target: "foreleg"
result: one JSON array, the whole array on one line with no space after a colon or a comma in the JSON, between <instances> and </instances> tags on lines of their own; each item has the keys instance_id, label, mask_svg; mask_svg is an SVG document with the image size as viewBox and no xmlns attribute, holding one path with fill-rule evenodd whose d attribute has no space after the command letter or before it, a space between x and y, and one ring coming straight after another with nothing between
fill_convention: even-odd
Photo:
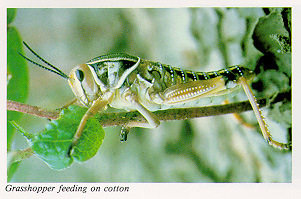
<instances>
[{"instance_id":1,"label":"foreleg","mask_svg":"<svg viewBox=\"0 0 301 199\"><path fill-rule=\"evenodd\" d=\"M99 98L92 103L92 105L87 111L82 118L75 134L73 138L72 143L70 147L68 155L69 154L70 156L73 147L76 145L82 134L85 126L89 118L93 116L102 109L108 105L111 101L113 97L113 93L109 92L107 93L106 93L100 98Z\"/></svg>"}]
</instances>

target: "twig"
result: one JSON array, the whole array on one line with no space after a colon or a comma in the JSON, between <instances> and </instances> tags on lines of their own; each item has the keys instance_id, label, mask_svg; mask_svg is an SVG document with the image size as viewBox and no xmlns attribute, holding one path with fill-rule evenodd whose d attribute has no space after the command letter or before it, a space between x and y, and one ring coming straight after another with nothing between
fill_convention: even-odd
<instances>
[{"instance_id":1,"label":"twig","mask_svg":"<svg viewBox=\"0 0 301 199\"><path fill-rule=\"evenodd\" d=\"M12 158L12 163L15 162L19 162L30 157L34 154L34 152L29 146L29 148L15 152L13 153L15 153L13 159Z\"/></svg>"},{"instance_id":2,"label":"twig","mask_svg":"<svg viewBox=\"0 0 301 199\"><path fill-rule=\"evenodd\" d=\"M157 111L153 112L160 121L182 120L196 118L220 115L234 113L239 113L247 111L252 110L252 108L248 100L243 102L233 103L224 105L210 106L205 107L187 108L172 109L164 110ZM100 113L97 117L101 123L103 127L112 126L120 126L124 124L129 122L134 121L146 122L145 118L137 111L132 112L110 113ZM262 99L257 101L261 106L266 106L266 100Z\"/></svg>"},{"instance_id":3,"label":"twig","mask_svg":"<svg viewBox=\"0 0 301 199\"><path fill-rule=\"evenodd\" d=\"M57 119L59 116L60 111L50 111L43 108L38 107L25 104L18 102L7 100L7 110L20 112L28 114L33 115L40 117L42 117L50 119Z\"/></svg>"},{"instance_id":4,"label":"twig","mask_svg":"<svg viewBox=\"0 0 301 199\"><path fill-rule=\"evenodd\" d=\"M154 112L154 113L160 121L181 120L203 117L213 116L232 113L239 113L247 111L252 110L252 108L248 100L243 102L233 103L224 105L190 108L170 109L166 110L162 110ZM100 122L103 127L114 126L119 126L132 121L136 121L147 122L140 113L136 111L131 112L106 113L104 112L100 113L96 116ZM59 111L51 111L38 107L11 101L7 100L7 110L16 111L41 117L52 119L57 119L59 116ZM266 99L261 99L257 101L260 106L266 106Z\"/></svg>"}]
</instances>

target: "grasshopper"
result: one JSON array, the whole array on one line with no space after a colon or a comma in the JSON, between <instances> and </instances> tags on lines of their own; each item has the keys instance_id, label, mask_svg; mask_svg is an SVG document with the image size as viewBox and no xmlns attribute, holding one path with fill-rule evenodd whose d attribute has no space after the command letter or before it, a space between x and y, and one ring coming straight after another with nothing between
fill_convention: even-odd
<instances>
[{"instance_id":1,"label":"grasshopper","mask_svg":"<svg viewBox=\"0 0 301 199\"><path fill-rule=\"evenodd\" d=\"M289 149L291 145L273 140L262 115L253 93L249 85L255 76L254 72L242 66L236 65L228 68L210 72L196 72L188 70L184 70L161 63L142 59L138 57L120 53L105 55L97 57L84 64L80 64L72 69L69 76L42 58L36 53L24 42L22 43L38 58L51 68L49 68L37 63L21 54L20 55L30 62L42 68L52 72L68 80L70 86L77 99L89 109L82 118L74 137L70 149L76 145L83 132L87 120L98 112L105 109L108 105L116 109L136 110L142 114L148 123L135 121L124 124L122 128L123 139L126 140L126 136L131 127L154 128L159 126L160 122L152 112L157 110L173 108L181 105L184 107L187 102L201 100L207 97L213 97L227 94L236 90L242 86L250 102L265 140L271 145L277 148L284 149Z\"/></svg>"}]
</instances>

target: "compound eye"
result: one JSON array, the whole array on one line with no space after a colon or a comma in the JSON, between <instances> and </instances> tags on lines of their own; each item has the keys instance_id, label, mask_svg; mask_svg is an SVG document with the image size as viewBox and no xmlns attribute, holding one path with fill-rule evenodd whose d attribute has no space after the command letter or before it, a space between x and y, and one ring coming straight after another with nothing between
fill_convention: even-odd
<instances>
[{"instance_id":1,"label":"compound eye","mask_svg":"<svg viewBox=\"0 0 301 199\"><path fill-rule=\"evenodd\" d=\"M77 69L75 72L77 79L81 82L82 82L84 78L84 74L82 70Z\"/></svg>"}]
</instances>

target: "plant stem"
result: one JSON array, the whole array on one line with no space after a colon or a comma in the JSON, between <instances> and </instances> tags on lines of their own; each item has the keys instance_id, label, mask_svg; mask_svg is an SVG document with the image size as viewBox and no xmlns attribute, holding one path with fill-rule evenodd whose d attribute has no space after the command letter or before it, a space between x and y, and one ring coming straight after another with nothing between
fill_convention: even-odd
<instances>
[{"instance_id":1,"label":"plant stem","mask_svg":"<svg viewBox=\"0 0 301 199\"><path fill-rule=\"evenodd\" d=\"M223 105L211 106L204 107L186 108L171 109L155 111L154 113L160 121L181 120L203 117L214 116L225 114L235 113L239 113L247 111L252 110L252 108L249 101L240 102ZM96 116L100 122L103 127L114 126L120 126L127 123L131 121L137 121L146 122L142 115L137 111L131 111L133 112L104 113L106 112L98 113ZM28 114L51 119L57 119L59 116L59 111L50 111L42 108L7 100L7 110L14 111L22 112ZM261 99L257 101L260 106L265 106L267 102L267 99Z\"/></svg>"},{"instance_id":2,"label":"plant stem","mask_svg":"<svg viewBox=\"0 0 301 199\"><path fill-rule=\"evenodd\" d=\"M50 111L43 108L38 107L29 105L22 103L9 100L7 100L7 110L20 112L28 114L33 115L40 117L42 117L50 119L57 119L59 116L60 111Z\"/></svg>"}]
</instances>

